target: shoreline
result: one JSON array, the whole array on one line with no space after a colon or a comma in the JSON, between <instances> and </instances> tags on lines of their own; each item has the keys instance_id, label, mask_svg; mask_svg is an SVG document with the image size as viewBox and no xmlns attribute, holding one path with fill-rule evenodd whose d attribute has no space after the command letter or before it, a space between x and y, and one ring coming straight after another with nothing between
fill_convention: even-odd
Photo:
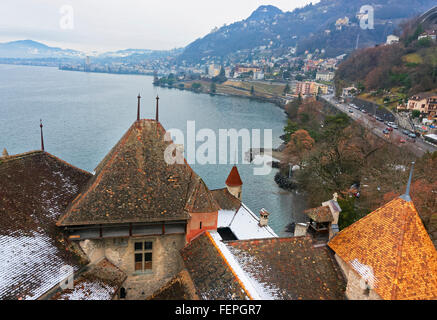
<instances>
[{"instance_id":1,"label":"shoreline","mask_svg":"<svg viewBox=\"0 0 437 320\"><path fill-rule=\"evenodd\" d=\"M163 88L172 89L177 89L183 91L189 91L195 93L224 96L233 97L239 97L257 101L271 103L284 110L286 104L281 102L280 99L283 97L277 96L271 98L258 95L248 96L243 94L231 93L219 92L213 93L195 90L190 88L181 88L175 85L171 86L152 83L154 86ZM59 65L55 66L56 65L32 64L18 63L14 63L0 62L0 65L22 66L33 67L40 67L55 68L61 71L69 71L87 73L103 74L120 75L128 75L145 76L152 77L155 75L150 73L120 72L91 71L87 71L70 69L60 68ZM258 83L255 80L254 83Z\"/></svg>"},{"instance_id":2,"label":"shoreline","mask_svg":"<svg viewBox=\"0 0 437 320\"><path fill-rule=\"evenodd\" d=\"M183 91L189 91L194 93L211 95L212 96L220 96L235 97L244 98L261 102L271 103L275 105L281 109L285 112L285 106L286 104L280 101L281 97L279 96L275 96L271 98L263 96L257 95L252 95L250 96L243 94L224 92L217 92L213 93L209 92L206 92L202 90L196 90L189 87L181 87L177 85L178 84L185 84L185 82L179 82L172 86L153 83L153 86L163 88L171 89L175 89ZM245 83L242 80L241 83ZM240 91L244 91L242 88Z\"/></svg>"}]
</instances>

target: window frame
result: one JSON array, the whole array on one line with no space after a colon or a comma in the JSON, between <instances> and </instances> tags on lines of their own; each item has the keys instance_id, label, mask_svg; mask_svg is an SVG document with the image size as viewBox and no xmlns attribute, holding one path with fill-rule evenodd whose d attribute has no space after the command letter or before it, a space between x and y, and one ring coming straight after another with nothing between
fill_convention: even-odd
<instances>
[{"instance_id":1,"label":"window frame","mask_svg":"<svg viewBox=\"0 0 437 320\"><path fill-rule=\"evenodd\" d=\"M134 240L133 243L133 248L134 274L148 274L153 273L153 260L154 252L153 254L154 242L156 241L149 239L144 239L142 240ZM141 256L141 269L137 271L137 264L136 257L140 254ZM152 255L151 256L150 263L150 268L146 268L146 263L150 262L145 260L148 254ZM147 249L146 243L150 243L151 245L151 249ZM137 242L139 245L141 242L141 249L136 249Z\"/></svg>"}]
</instances>

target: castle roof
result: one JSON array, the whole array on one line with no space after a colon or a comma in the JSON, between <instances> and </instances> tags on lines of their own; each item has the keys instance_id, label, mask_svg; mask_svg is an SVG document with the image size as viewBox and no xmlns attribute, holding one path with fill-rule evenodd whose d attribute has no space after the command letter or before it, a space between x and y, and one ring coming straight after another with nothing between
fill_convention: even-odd
<instances>
[{"instance_id":1,"label":"castle roof","mask_svg":"<svg viewBox=\"0 0 437 320\"><path fill-rule=\"evenodd\" d=\"M313 300L318 299L334 300L345 299L346 282L331 250L325 246L315 245L310 237L275 238L235 241L223 242L217 232L206 232L182 250L182 256L187 270L194 283L199 296L203 299L217 299L224 300L228 299L283 300Z\"/></svg>"},{"instance_id":2,"label":"castle roof","mask_svg":"<svg viewBox=\"0 0 437 320\"><path fill-rule=\"evenodd\" d=\"M169 164L165 161L164 156L167 148L171 144L170 137L160 123L153 120L141 120L134 123L121 139L96 168L96 173L78 198L74 200L63 217L58 222L58 226L67 226L124 223L142 223L185 220L189 219L189 212L212 212L217 211L218 207L208 189L204 183L184 160L183 164Z\"/></svg>"},{"instance_id":3,"label":"castle roof","mask_svg":"<svg viewBox=\"0 0 437 320\"><path fill-rule=\"evenodd\" d=\"M259 295L263 299L288 300L341 300L345 299L346 282L331 250L325 245L316 245L310 237L293 237L289 238L277 238L259 239L225 242L227 247L255 287Z\"/></svg>"},{"instance_id":4,"label":"castle roof","mask_svg":"<svg viewBox=\"0 0 437 320\"><path fill-rule=\"evenodd\" d=\"M321 223L330 222L334 221L334 219L330 209L329 206L323 206L315 208L314 208L304 211L305 214L314 221L317 222Z\"/></svg>"},{"instance_id":5,"label":"castle roof","mask_svg":"<svg viewBox=\"0 0 437 320\"><path fill-rule=\"evenodd\" d=\"M226 185L231 187L242 186L243 184L243 183L239 174L238 170L236 166L233 166L233 167L226 181Z\"/></svg>"},{"instance_id":6,"label":"castle roof","mask_svg":"<svg viewBox=\"0 0 437 320\"><path fill-rule=\"evenodd\" d=\"M51 298L51 300L112 300L115 295L118 291L127 277L126 274L108 260L105 257L96 264L89 267L78 278L74 280L73 288L68 288L55 293Z\"/></svg>"},{"instance_id":7,"label":"castle roof","mask_svg":"<svg viewBox=\"0 0 437 320\"><path fill-rule=\"evenodd\" d=\"M186 268L190 275L195 287L197 295L204 300L244 300L250 298L244 287L232 268L223 256L208 232L205 232L195 239L187 246L180 251Z\"/></svg>"},{"instance_id":8,"label":"castle roof","mask_svg":"<svg viewBox=\"0 0 437 320\"><path fill-rule=\"evenodd\" d=\"M0 299L36 299L61 281L63 277L60 273L60 268L69 264L76 272L81 266L79 258L63 240L63 235L55 224L57 220L66 207L78 194L81 187L86 184L92 175L69 164L44 151L35 151L27 153L0 158Z\"/></svg>"},{"instance_id":9,"label":"castle roof","mask_svg":"<svg viewBox=\"0 0 437 320\"><path fill-rule=\"evenodd\" d=\"M224 189L218 189L210 191L212 192L213 196L220 208L220 209L225 210L233 210L235 211L239 209L241 205L241 201L230 193L227 188L222 188Z\"/></svg>"},{"instance_id":10,"label":"castle roof","mask_svg":"<svg viewBox=\"0 0 437 320\"><path fill-rule=\"evenodd\" d=\"M389 300L437 299L437 252L412 202L400 197L395 199L346 228L339 233L329 242L329 246L334 250L339 257L368 282L371 287L381 298Z\"/></svg>"}]
</instances>

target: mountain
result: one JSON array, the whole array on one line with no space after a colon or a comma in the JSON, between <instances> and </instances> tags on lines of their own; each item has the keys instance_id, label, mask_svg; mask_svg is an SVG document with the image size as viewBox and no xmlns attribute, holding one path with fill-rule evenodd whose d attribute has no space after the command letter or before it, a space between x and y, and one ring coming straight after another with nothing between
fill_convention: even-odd
<instances>
[{"instance_id":1,"label":"mountain","mask_svg":"<svg viewBox=\"0 0 437 320\"><path fill-rule=\"evenodd\" d=\"M173 57L178 55L182 53L183 49L179 48L180 49L166 50L161 50L139 49L128 49L109 52L104 53L97 56L96 59L101 61L124 62L128 61L131 63L139 62L147 60L152 60L164 58Z\"/></svg>"},{"instance_id":2,"label":"mountain","mask_svg":"<svg viewBox=\"0 0 437 320\"><path fill-rule=\"evenodd\" d=\"M0 58L30 59L53 58L81 58L85 56L82 52L77 51L68 49L63 49L55 47L50 47L42 43L31 40L20 40L16 41L4 43L0 43Z\"/></svg>"},{"instance_id":3,"label":"mountain","mask_svg":"<svg viewBox=\"0 0 437 320\"><path fill-rule=\"evenodd\" d=\"M306 50L323 49L330 55L352 51L356 46L359 33L358 47L368 46L383 42L388 34L392 33L403 19L411 18L435 5L435 0L322 0L315 5L311 4L290 12L284 12L273 6L261 6L246 19L217 29L204 37L196 40L187 46L179 58L179 62L198 63L206 59L214 58L220 61L228 60L229 57L245 50L252 50L264 47L268 50L286 50L291 47L298 46L298 54ZM357 15L363 5L370 5L374 8L375 16L375 30L360 30ZM349 24L338 31L335 24L337 20L348 16Z\"/></svg>"},{"instance_id":4,"label":"mountain","mask_svg":"<svg viewBox=\"0 0 437 320\"><path fill-rule=\"evenodd\" d=\"M346 59L338 68L335 79L337 94L340 94L342 88L355 83L362 91L366 98L383 101L383 98L394 107L408 97L418 93L437 89L437 43L429 39L418 39L419 35L428 30L437 30L437 5L433 10L421 16L404 23L403 30L399 43L357 50ZM386 90L389 94L384 93L382 89Z\"/></svg>"}]
</instances>

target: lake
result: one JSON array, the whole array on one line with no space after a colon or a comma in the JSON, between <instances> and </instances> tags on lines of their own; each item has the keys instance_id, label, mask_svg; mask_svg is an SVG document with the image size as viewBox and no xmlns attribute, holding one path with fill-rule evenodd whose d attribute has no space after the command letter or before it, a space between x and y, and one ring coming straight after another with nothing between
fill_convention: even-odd
<instances>
[{"instance_id":1,"label":"lake","mask_svg":"<svg viewBox=\"0 0 437 320\"><path fill-rule=\"evenodd\" d=\"M279 138L286 121L286 116L283 110L272 104L237 97L215 96L152 86L153 77L137 75L122 75L61 71L56 68L27 66L0 65L0 153L5 147L10 155L40 149L39 118L43 119L45 150L76 166L91 172L133 123L136 119L138 92L142 96L141 118L155 118L155 96L160 95L160 121L165 129L176 128L186 132L187 121L194 119L197 131L206 127L217 133L219 129L273 129L273 147L279 146L281 142ZM253 174L254 164L237 164L243 183L243 202L256 213L264 207L271 213L269 225L280 235L285 235L284 230L285 226L296 219L300 220L304 204L301 196L281 190L274 181L275 169L268 175L258 176ZM210 189L223 188L233 163L225 165L192 165L193 169L202 177Z\"/></svg>"}]
</instances>

